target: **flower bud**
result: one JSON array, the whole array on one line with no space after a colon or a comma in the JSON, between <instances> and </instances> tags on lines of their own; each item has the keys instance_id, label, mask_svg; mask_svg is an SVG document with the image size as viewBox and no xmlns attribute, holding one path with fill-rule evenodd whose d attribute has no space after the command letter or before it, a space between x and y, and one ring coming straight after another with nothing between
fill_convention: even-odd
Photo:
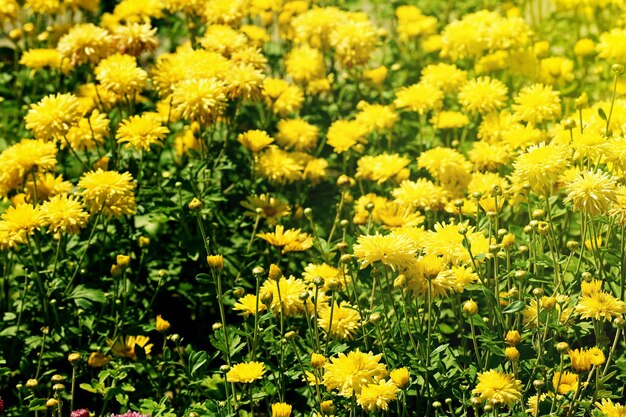
<instances>
[{"instance_id":1,"label":"flower bud","mask_svg":"<svg viewBox=\"0 0 626 417\"><path fill-rule=\"evenodd\" d=\"M466 314L473 315L477 314L478 312L478 306L476 302L472 300L467 300L463 305L463 310Z\"/></svg>"},{"instance_id":2,"label":"flower bud","mask_svg":"<svg viewBox=\"0 0 626 417\"><path fill-rule=\"evenodd\" d=\"M390 377L394 383L398 388L403 389L407 387L409 383L410 379L410 374L408 368L398 368L390 372Z\"/></svg>"},{"instance_id":3,"label":"flower bud","mask_svg":"<svg viewBox=\"0 0 626 417\"><path fill-rule=\"evenodd\" d=\"M55 392L60 392L64 390L65 390L65 385L61 383L58 383L53 385L52 390Z\"/></svg>"},{"instance_id":4,"label":"flower bud","mask_svg":"<svg viewBox=\"0 0 626 417\"><path fill-rule=\"evenodd\" d=\"M566 342L560 342L556 344L556 349L559 353L564 354L568 353L569 349L569 344Z\"/></svg>"},{"instance_id":5,"label":"flower bud","mask_svg":"<svg viewBox=\"0 0 626 417\"><path fill-rule=\"evenodd\" d=\"M541 301L541 305L545 310L550 311L556 306L556 302L557 302L556 298L552 296L548 297L543 296Z\"/></svg>"},{"instance_id":6,"label":"flower bud","mask_svg":"<svg viewBox=\"0 0 626 417\"><path fill-rule=\"evenodd\" d=\"M518 330L511 330L509 331L508 331L505 337L505 342L510 346L514 346L518 344L521 340L521 336Z\"/></svg>"},{"instance_id":7,"label":"flower bud","mask_svg":"<svg viewBox=\"0 0 626 417\"><path fill-rule=\"evenodd\" d=\"M372 313L369 317L369 322L372 324L376 325L380 320L381 319L381 315L378 313Z\"/></svg>"},{"instance_id":8,"label":"flower bud","mask_svg":"<svg viewBox=\"0 0 626 417\"><path fill-rule=\"evenodd\" d=\"M393 284L394 288L399 289L405 288L407 283L406 276L402 274L401 274L394 280Z\"/></svg>"},{"instance_id":9,"label":"flower bud","mask_svg":"<svg viewBox=\"0 0 626 417\"><path fill-rule=\"evenodd\" d=\"M139 247L142 248L147 247L150 243L150 238L145 236L140 236L138 240Z\"/></svg>"},{"instance_id":10,"label":"flower bud","mask_svg":"<svg viewBox=\"0 0 626 417\"><path fill-rule=\"evenodd\" d=\"M257 267L253 268L252 272L254 276L259 277L257 276L262 276L265 272L264 268L260 266L255 266Z\"/></svg>"},{"instance_id":11,"label":"flower bud","mask_svg":"<svg viewBox=\"0 0 626 417\"><path fill-rule=\"evenodd\" d=\"M323 367L326 362L326 358L322 355L317 353L312 353L311 356L311 366L316 369L319 369Z\"/></svg>"},{"instance_id":12,"label":"flower bud","mask_svg":"<svg viewBox=\"0 0 626 417\"><path fill-rule=\"evenodd\" d=\"M164 319L163 319L161 315L157 315L156 320L156 330L160 332L161 333L167 332L170 328L171 326L170 322Z\"/></svg>"},{"instance_id":13,"label":"flower bud","mask_svg":"<svg viewBox=\"0 0 626 417\"><path fill-rule=\"evenodd\" d=\"M533 296L538 297L539 297L543 296L544 292L542 288L536 287L538 288L534 288L532 291Z\"/></svg>"},{"instance_id":14,"label":"flower bud","mask_svg":"<svg viewBox=\"0 0 626 417\"><path fill-rule=\"evenodd\" d=\"M203 204L199 199L194 197L190 203L188 204L188 208L192 211L196 211L200 210L203 206Z\"/></svg>"},{"instance_id":15,"label":"flower bud","mask_svg":"<svg viewBox=\"0 0 626 417\"><path fill-rule=\"evenodd\" d=\"M323 413L328 414L333 412L334 410L333 400L327 400L320 403L320 408Z\"/></svg>"},{"instance_id":16,"label":"flower bud","mask_svg":"<svg viewBox=\"0 0 626 417\"><path fill-rule=\"evenodd\" d=\"M580 246L579 243L579 242L572 240L568 241L567 241L566 245L567 249L573 252L578 250Z\"/></svg>"},{"instance_id":17,"label":"flower bud","mask_svg":"<svg viewBox=\"0 0 626 417\"><path fill-rule=\"evenodd\" d=\"M283 276L283 272L282 271L277 265L273 264L270 265L269 274L269 279L271 279L277 281Z\"/></svg>"},{"instance_id":18,"label":"flower bud","mask_svg":"<svg viewBox=\"0 0 626 417\"><path fill-rule=\"evenodd\" d=\"M540 235L544 236L548 234L551 228L550 224L548 222L542 221L540 222L538 222L537 230Z\"/></svg>"},{"instance_id":19,"label":"flower bud","mask_svg":"<svg viewBox=\"0 0 626 417\"><path fill-rule=\"evenodd\" d=\"M218 273L221 272L224 266L224 259L222 255L210 255L206 257L208 265L211 267L209 268L216 270Z\"/></svg>"},{"instance_id":20,"label":"flower bud","mask_svg":"<svg viewBox=\"0 0 626 417\"><path fill-rule=\"evenodd\" d=\"M56 383L62 382L64 379L64 377L62 375L58 374L54 374L51 378L51 382Z\"/></svg>"},{"instance_id":21,"label":"flower bud","mask_svg":"<svg viewBox=\"0 0 626 417\"><path fill-rule=\"evenodd\" d=\"M354 180L348 176L343 174L338 177L337 182L336 181L337 186L342 187L346 186L349 187L353 185L354 184Z\"/></svg>"},{"instance_id":22,"label":"flower bud","mask_svg":"<svg viewBox=\"0 0 626 417\"><path fill-rule=\"evenodd\" d=\"M92 352L89 357L87 361L88 365L94 368L98 368L102 367L108 363L111 359L111 357L107 356L100 352Z\"/></svg>"},{"instance_id":23,"label":"flower bud","mask_svg":"<svg viewBox=\"0 0 626 417\"><path fill-rule=\"evenodd\" d=\"M130 256L125 255L121 254L118 254L116 257L117 266L118 265L121 267L127 267L130 263Z\"/></svg>"},{"instance_id":24,"label":"flower bud","mask_svg":"<svg viewBox=\"0 0 626 417\"><path fill-rule=\"evenodd\" d=\"M27 389L33 389L37 387L38 385L38 380L36 379L28 379L25 385Z\"/></svg>"},{"instance_id":25,"label":"flower bud","mask_svg":"<svg viewBox=\"0 0 626 417\"><path fill-rule=\"evenodd\" d=\"M577 110L581 110L585 108L589 102L589 96L587 96L587 93L583 93L575 100L574 101L574 106Z\"/></svg>"},{"instance_id":26,"label":"flower bud","mask_svg":"<svg viewBox=\"0 0 626 417\"><path fill-rule=\"evenodd\" d=\"M613 64L611 68L611 71L618 76L624 73L624 68L622 65L618 64Z\"/></svg>"},{"instance_id":27,"label":"flower bud","mask_svg":"<svg viewBox=\"0 0 626 417\"><path fill-rule=\"evenodd\" d=\"M519 350L515 347L512 346L505 348L505 355L508 360L512 362L516 362L519 360L520 354Z\"/></svg>"},{"instance_id":28,"label":"flower bud","mask_svg":"<svg viewBox=\"0 0 626 417\"><path fill-rule=\"evenodd\" d=\"M73 365L80 361L81 359L81 354L76 352L72 353L71 352L68 356L68 361Z\"/></svg>"},{"instance_id":29,"label":"flower bud","mask_svg":"<svg viewBox=\"0 0 626 417\"><path fill-rule=\"evenodd\" d=\"M58 400L54 398L51 398L47 400L45 404L47 406L45 407L52 408L57 407L58 403Z\"/></svg>"}]
</instances>

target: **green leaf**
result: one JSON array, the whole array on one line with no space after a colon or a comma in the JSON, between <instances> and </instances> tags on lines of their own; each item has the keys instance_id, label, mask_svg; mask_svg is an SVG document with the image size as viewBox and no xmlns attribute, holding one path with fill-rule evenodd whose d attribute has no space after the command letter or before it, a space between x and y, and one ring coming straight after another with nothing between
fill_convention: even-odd
<instances>
[{"instance_id":1,"label":"green leaf","mask_svg":"<svg viewBox=\"0 0 626 417\"><path fill-rule=\"evenodd\" d=\"M526 306L526 305L523 301L519 300L512 303L503 310L504 315L505 314L512 314L517 313L523 310Z\"/></svg>"},{"instance_id":2,"label":"green leaf","mask_svg":"<svg viewBox=\"0 0 626 417\"><path fill-rule=\"evenodd\" d=\"M82 383L78 386L82 389L89 392L93 393L97 393L98 391L96 388L91 385L87 383Z\"/></svg>"},{"instance_id":3,"label":"green leaf","mask_svg":"<svg viewBox=\"0 0 626 417\"><path fill-rule=\"evenodd\" d=\"M106 298L103 291L95 289L88 288L81 284L82 285L78 285L70 295L69 298L74 299L78 305L80 299L86 300L98 303L102 303L106 302Z\"/></svg>"},{"instance_id":4,"label":"green leaf","mask_svg":"<svg viewBox=\"0 0 626 417\"><path fill-rule=\"evenodd\" d=\"M601 119L605 121L607 120L607 117L605 112L602 108L598 108L598 114Z\"/></svg>"},{"instance_id":5,"label":"green leaf","mask_svg":"<svg viewBox=\"0 0 626 417\"><path fill-rule=\"evenodd\" d=\"M189 365L191 376L195 376L208 365L208 355L206 351L197 351L199 352L194 352L190 355L189 360Z\"/></svg>"}]
</instances>

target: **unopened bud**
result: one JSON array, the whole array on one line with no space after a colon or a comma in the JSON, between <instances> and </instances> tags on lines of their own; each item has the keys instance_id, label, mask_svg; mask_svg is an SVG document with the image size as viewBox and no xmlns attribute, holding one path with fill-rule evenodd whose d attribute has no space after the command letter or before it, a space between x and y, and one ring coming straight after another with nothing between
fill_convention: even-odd
<instances>
[{"instance_id":1,"label":"unopened bud","mask_svg":"<svg viewBox=\"0 0 626 417\"><path fill-rule=\"evenodd\" d=\"M200 210L203 206L203 204L199 199L194 197L190 203L188 204L188 208L193 211L197 211Z\"/></svg>"},{"instance_id":2,"label":"unopened bud","mask_svg":"<svg viewBox=\"0 0 626 417\"><path fill-rule=\"evenodd\" d=\"M505 342L510 346L514 346L518 344L521 340L521 336L518 330L511 330L509 331L508 331L505 337Z\"/></svg>"},{"instance_id":3,"label":"unopened bud","mask_svg":"<svg viewBox=\"0 0 626 417\"><path fill-rule=\"evenodd\" d=\"M222 255L208 255L206 259L209 266L213 269L217 271L218 273L221 272L224 266L224 259Z\"/></svg>"},{"instance_id":4,"label":"unopened bud","mask_svg":"<svg viewBox=\"0 0 626 417\"><path fill-rule=\"evenodd\" d=\"M369 317L369 321L370 323L375 325L376 324L380 321L381 317L382 316L378 313L372 313Z\"/></svg>"},{"instance_id":5,"label":"unopened bud","mask_svg":"<svg viewBox=\"0 0 626 417\"><path fill-rule=\"evenodd\" d=\"M269 271L269 279L275 280L276 281L280 279L283 275L283 273L281 269L276 265L271 263Z\"/></svg>"},{"instance_id":6,"label":"unopened bud","mask_svg":"<svg viewBox=\"0 0 626 417\"><path fill-rule=\"evenodd\" d=\"M473 315L477 314L478 312L478 306L476 302L472 300L467 300L463 305L463 310L466 314Z\"/></svg>"},{"instance_id":7,"label":"unopened bud","mask_svg":"<svg viewBox=\"0 0 626 417\"><path fill-rule=\"evenodd\" d=\"M79 353L70 353L68 356L68 360L72 365L78 362L81 358L81 354Z\"/></svg>"},{"instance_id":8,"label":"unopened bud","mask_svg":"<svg viewBox=\"0 0 626 417\"><path fill-rule=\"evenodd\" d=\"M520 357L520 353L518 349L515 347L511 346L506 348L505 349L505 355L508 360L512 362L516 362L518 361Z\"/></svg>"}]
</instances>

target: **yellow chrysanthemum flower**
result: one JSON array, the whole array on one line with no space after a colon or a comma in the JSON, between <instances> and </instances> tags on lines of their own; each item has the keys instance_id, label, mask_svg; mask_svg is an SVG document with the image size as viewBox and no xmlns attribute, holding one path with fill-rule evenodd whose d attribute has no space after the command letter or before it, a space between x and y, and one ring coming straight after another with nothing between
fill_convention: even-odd
<instances>
[{"instance_id":1,"label":"yellow chrysanthemum flower","mask_svg":"<svg viewBox=\"0 0 626 417\"><path fill-rule=\"evenodd\" d=\"M563 202L572 202L575 210L581 211L593 216L607 213L612 204L617 200L617 184L615 180L607 174L601 171L583 171L572 180L566 184L566 191L569 193Z\"/></svg>"},{"instance_id":2,"label":"yellow chrysanthemum flower","mask_svg":"<svg viewBox=\"0 0 626 417\"><path fill-rule=\"evenodd\" d=\"M141 93L147 82L148 75L147 72L137 66L136 59L130 55L123 55L118 53L102 60L96 67L94 71L96 78L104 88L112 92L129 100L134 98L136 94Z\"/></svg>"},{"instance_id":3,"label":"yellow chrysanthemum flower","mask_svg":"<svg viewBox=\"0 0 626 417\"><path fill-rule=\"evenodd\" d=\"M273 145L271 145L260 154L255 165L255 172L260 176L268 180L273 183L282 184L289 183L303 179L303 173L305 166L300 158L295 154L284 151Z\"/></svg>"},{"instance_id":4,"label":"yellow chrysanthemum flower","mask_svg":"<svg viewBox=\"0 0 626 417\"><path fill-rule=\"evenodd\" d=\"M626 406L616 403L609 399L602 399L602 402L596 402L595 405L599 411L603 413L608 417L622 417L626 416Z\"/></svg>"},{"instance_id":5,"label":"yellow chrysanthemum flower","mask_svg":"<svg viewBox=\"0 0 626 417\"><path fill-rule=\"evenodd\" d=\"M11 247L21 243L25 243L28 237L45 224L45 219L41 211L40 206L36 206L26 203L22 203L15 206L11 206L0 216L0 236L2 234L3 246Z\"/></svg>"},{"instance_id":6,"label":"yellow chrysanthemum flower","mask_svg":"<svg viewBox=\"0 0 626 417\"><path fill-rule=\"evenodd\" d=\"M163 141L169 132L168 128L162 125L159 119L150 114L134 115L121 122L116 134L117 143L125 143L127 148L133 148L140 150L149 151L151 146L156 144L161 145Z\"/></svg>"},{"instance_id":7,"label":"yellow chrysanthemum flower","mask_svg":"<svg viewBox=\"0 0 626 417\"><path fill-rule=\"evenodd\" d=\"M89 219L88 213L84 211L82 205L74 196L64 195L57 195L53 197L48 201L44 202L41 208L41 213L44 219L44 223L48 226L50 231L56 233L60 231L70 234L79 234L81 229L85 227Z\"/></svg>"},{"instance_id":8,"label":"yellow chrysanthemum flower","mask_svg":"<svg viewBox=\"0 0 626 417\"><path fill-rule=\"evenodd\" d=\"M115 340L107 339L107 343L111 348L111 350L115 356L124 357L129 358L133 360L137 360L136 347L137 346L141 347L144 351L146 355L150 353L154 344L148 343L150 339L146 336L123 336L118 338Z\"/></svg>"},{"instance_id":9,"label":"yellow chrysanthemum flower","mask_svg":"<svg viewBox=\"0 0 626 417\"><path fill-rule=\"evenodd\" d=\"M360 143L365 143L367 142L364 136L366 135L367 131L363 125L355 121L343 120L337 120L330 125L327 134L327 144L333 148L334 152L338 153L342 153L347 151Z\"/></svg>"},{"instance_id":10,"label":"yellow chrysanthemum flower","mask_svg":"<svg viewBox=\"0 0 626 417\"><path fill-rule=\"evenodd\" d=\"M47 140L52 139L61 138L66 135L70 128L78 122L82 115L80 111L80 104L76 96L68 93L66 94L57 93L56 95L49 95L45 97L37 103L32 105L25 118L26 127L33 132L36 138Z\"/></svg>"},{"instance_id":11,"label":"yellow chrysanthemum flower","mask_svg":"<svg viewBox=\"0 0 626 417\"><path fill-rule=\"evenodd\" d=\"M353 340L356 335L360 325L361 318L358 310L347 302L343 302L339 305L335 302L333 306L328 305L322 306L318 306L318 316L317 323L319 328L326 333L328 337L341 340Z\"/></svg>"},{"instance_id":12,"label":"yellow chrysanthemum flower","mask_svg":"<svg viewBox=\"0 0 626 417\"><path fill-rule=\"evenodd\" d=\"M134 191L136 186L130 173L121 173L114 171L105 171L100 169L83 174L77 186L83 189L81 194L84 202L91 214L98 214L101 210L104 215L116 217L135 214L136 205Z\"/></svg>"},{"instance_id":13,"label":"yellow chrysanthemum flower","mask_svg":"<svg viewBox=\"0 0 626 417\"><path fill-rule=\"evenodd\" d=\"M556 392L560 394L565 394L571 391L576 391L578 387L578 377L577 375L567 371L561 373L557 371L554 373L552 381L553 381L553 387Z\"/></svg>"},{"instance_id":14,"label":"yellow chrysanthemum flower","mask_svg":"<svg viewBox=\"0 0 626 417\"><path fill-rule=\"evenodd\" d=\"M285 403L275 403L271 405L272 412L272 416L270 417L290 417L291 415L292 409L292 405Z\"/></svg>"},{"instance_id":15,"label":"yellow chrysanthemum flower","mask_svg":"<svg viewBox=\"0 0 626 417\"><path fill-rule=\"evenodd\" d=\"M380 380L377 382L367 384L362 387L361 391L357 396L357 402L365 411L372 412L378 410L388 411L389 403L397 399L397 394L399 390L395 383L391 380Z\"/></svg>"},{"instance_id":16,"label":"yellow chrysanthemum flower","mask_svg":"<svg viewBox=\"0 0 626 417\"><path fill-rule=\"evenodd\" d=\"M378 234L372 235L362 235L358 237L357 242L354 246L354 254L358 259L362 269L376 262L380 262L388 266L394 270L405 268L416 261L416 251L411 244L408 238L401 235L382 235Z\"/></svg>"},{"instance_id":17,"label":"yellow chrysanthemum flower","mask_svg":"<svg viewBox=\"0 0 626 417\"><path fill-rule=\"evenodd\" d=\"M404 109L422 114L432 110L439 109L442 105L444 96L442 91L434 85L422 82L402 88L396 92L396 98L394 102L395 106L400 109Z\"/></svg>"},{"instance_id":18,"label":"yellow chrysanthemum flower","mask_svg":"<svg viewBox=\"0 0 626 417\"><path fill-rule=\"evenodd\" d=\"M375 355L371 353L363 353L357 349L346 354L341 352L337 357L330 357L329 362L324 365L324 377L323 382L328 390L338 390L339 395L345 397L350 398L353 394L357 395L361 393L363 387L376 381L386 375L386 366L379 362L383 354Z\"/></svg>"},{"instance_id":19,"label":"yellow chrysanthemum flower","mask_svg":"<svg viewBox=\"0 0 626 417\"><path fill-rule=\"evenodd\" d=\"M507 87L501 81L487 77L480 77L470 81L461 87L458 97L459 102L467 111L484 115L494 112L504 106L506 102L508 91Z\"/></svg>"},{"instance_id":20,"label":"yellow chrysanthemum flower","mask_svg":"<svg viewBox=\"0 0 626 417\"><path fill-rule=\"evenodd\" d=\"M455 65L443 63L429 65L422 69L421 74L421 81L434 86L440 89L446 93L453 93L467 80L467 72L460 69Z\"/></svg>"},{"instance_id":21,"label":"yellow chrysanthemum flower","mask_svg":"<svg viewBox=\"0 0 626 417\"><path fill-rule=\"evenodd\" d=\"M379 184L393 178L396 184L408 177L409 172L406 166L410 163L409 159L398 154L381 153L381 154L374 156L367 155L360 158L357 162L357 171L355 177L361 179L375 181Z\"/></svg>"},{"instance_id":22,"label":"yellow chrysanthemum flower","mask_svg":"<svg viewBox=\"0 0 626 417\"><path fill-rule=\"evenodd\" d=\"M274 139L267 134L267 132L260 130L249 130L245 132L238 135L237 140L242 146L254 153L256 153L264 149L272 143L274 142Z\"/></svg>"},{"instance_id":23,"label":"yellow chrysanthemum flower","mask_svg":"<svg viewBox=\"0 0 626 417\"><path fill-rule=\"evenodd\" d=\"M246 317L254 315L258 312L264 312L267 308L258 298L258 297L252 294L247 294L242 297L234 304L233 309L234 311L238 311L240 316Z\"/></svg>"},{"instance_id":24,"label":"yellow chrysanthemum flower","mask_svg":"<svg viewBox=\"0 0 626 417\"><path fill-rule=\"evenodd\" d=\"M612 295L604 291L600 291L587 296L581 296L575 308L576 312L583 318L606 321L610 321L615 317L621 317L626 311L626 304Z\"/></svg>"},{"instance_id":25,"label":"yellow chrysanthemum flower","mask_svg":"<svg viewBox=\"0 0 626 417\"><path fill-rule=\"evenodd\" d=\"M537 146L532 146L515 160L513 164L513 181L518 184L529 184L533 192L540 195L546 195L551 193L555 185L557 179L565 170L569 166L568 153L566 149L560 146L541 144Z\"/></svg>"},{"instance_id":26,"label":"yellow chrysanthemum flower","mask_svg":"<svg viewBox=\"0 0 626 417\"><path fill-rule=\"evenodd\" d=\"M198 122L204 125L214 123L217 119L224 112L227 103L224 83L215 78L202 78L185 80L178 83L173 87L172 96L172 104L176 111L180 113L183 118Z\"/></svg>"},{"instance_id":27,"label":"yellow chrysanthemum flower","mask_svg":"<svg viewBox=\"0 0 626 417\"><path fill-rule=\"evenodd\" d=\"M277 127L276 139L278 144L288 149L293 149L299 151L309 151L316 146L319 134L319 128L302 119L283 119L278 122Z\"/></svg>"},{"instance_id":28,"label":"yellow chrysanthemum flower","mask_svg":"<svg viewBox=\"0 0 626 417\"><path fill-rule=\"evenodd\" d=\"M57 45L57 50L61 53L62 57L68 59L72 66L88 63L96 63L110 53L112 48L112 38L107 30L90 23L86 23L77 25L71 28L68 33L61 37Z\"/></svg>"},{"instance_id":29,"label":"yellow chrysanthemum flower","mask_svg":"<svg viewBox=\"0 0 626 417\"><path fill-rule=\"evenodd\" d=\"M158 45L158 40L156 36L157 28L151 27L150 23L140 23L134 22L116 26L112 30L112 41L116 50L123 54L137 56L142 53L154 50Z\"/></svg>"},{"instance_id":30,"label":"yellow chrysanthemum flower","mask_svg":"<svg viewBox=\"0 0 626 417\"><path fill-rule=\"evenodd\" d=\"M412 181L408 180L402 181L398 187L392 190L392 194L399 203L410 205L422 210L426 209L435 210L439 210L443 208L451 197L450 192L442 187L425 178L420 178L416 181Z\"/></svg>"},{"instance_id":31,"label":"yellow chrysanthemum flower","mask_svg":"<svg viewBox=\"0 0 626 417\"><path fill-rule=\"evenodd\" d=\"M19 63L27 67L35 70L47 67L57 69L61 67L62 57L60 53L55 49L37 48L39 49L30 49L24 52L21 57Z\"/></svg>"},{"instance_id":32,"label":"yellow chrysanthemum flower","mask_svg":"<svg viewBox=\"0 0 626 417\"><path fill-rule=\"evenodd\" d=\"M282 253L285 253L293 251L303 251L309 249L313 244L313 240L307 233L303 233L300 229L291 229L285 230L283 225L277 225L273 233L260 233L256 236L275 246L282 247Z\"/></svg>"},{"instance_id":33,"label":"yellow chrysanthemum flower","mask_svg":"<svg viewBox=\"0 0 626 417\"><path fill-rule=\"evenodd\" d=\"M321 78L325 75L325 70L323 56L320 51L305 44L294 48L285 56L285 68L288 75L292 77L293 80L299 83L305 82Z\"/></svg>"},{"instance_id":34,"label":"yellow chrysanthemum flower","mask_svg":"<svg viewBox=\"0 0 626 417\"><path fill-rule=\"evenodd\" d=\"M514 116L519 120L526 121L532 124L537 124L544 121L553 120L561 114L561 106L558 92L553 90L550 85L535 84L534 85L523 87L515 98L515 103L511 106L514 112Z\"/></svg>"},{"instance_id":35,"label":"yellow chrysanthemum flower","mask_svg":"<svg viewBox=\"0 0 626 417\"><path fill-rule=\"evenodd\" d=\"M292 276L288 278L281 276L277 279L269 278L261 285L260 293L263 300L270 296L271 300L268 306L275 315L283 314L286 317L292 317L304 313L305 309L304 301L300 297L302 293L306 291L306 285L303 281Z\"/></svg>"},{"instance_id":36,"label":"yellow chrysanthemum flower","mask_svg":"<svg viewBox=\"0 0 626 417\"><path fill-rule=\"evenodd\" d=\"M356 123L363 125L368 132L379 132L392 129L398 119L398 115L394 110L392 106L388 106L377 104L372 104L362 101L357 104L357 108L359 111L355 118Z\"/></svg>"},{"instance_id":37,"label":"yellow chrysanthemum flower","mask_svg":"<svg viewBox=\"0 0 626 417\"><path fill-rule=\"evenodd\" d=\"M262 378L265 372L265 365L260 362L246 362L233 365L226 375L226 379L228 382L251 383L257 380Z\"/></svg>"},{"instance_id":38,"label":"yellow chrysanthemum flower","mask_svg":"<svg viewBox=\"0 0 626 417\"><path fill-rule=\"evenodd\" d=\"M504 404L511 406L522 398L521 389L521 380L516 380L514 376L495 370L490 370L482 373L478 373L478 384L471 393L478 395L481 400L495 403Z\"/></svg>"}]
</instances>

